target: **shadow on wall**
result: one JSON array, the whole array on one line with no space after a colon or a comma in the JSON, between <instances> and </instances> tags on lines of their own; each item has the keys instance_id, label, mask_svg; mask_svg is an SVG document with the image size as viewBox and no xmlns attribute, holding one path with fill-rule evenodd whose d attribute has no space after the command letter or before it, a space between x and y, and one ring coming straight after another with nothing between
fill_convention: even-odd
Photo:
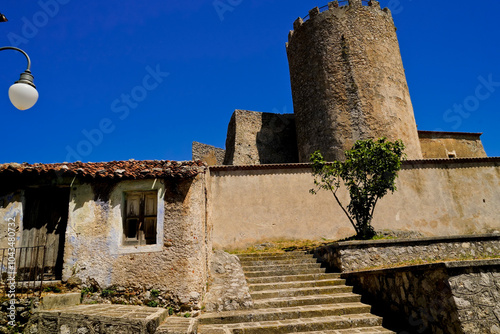
<instances>
[{"instance_id":1,"label":"shadow on wall","mask_svg":"<svg viewBox=\"0 0 500 334\"><path fill-rule=\"evenodd\" d=\"M245 110L235 110L229 123L226 140L226 152L224 161L224 165L247 165L281 163L294 163L298 162L298 156L295 129L295 122L293 114L278 114L257 112Z\"/></svg>"},{"instance_id":2,"label":"shadow on wall","mask_svg":"<svg viewBox=\"0 0 500 334\"><path fill-rule=\"evenodd\" d=\"M292 114L282 114L262 113L262 126L257 135L256 141L260 164L287 163L294 163L298 162L298 156L295 126L295 120Z\"/></svg>"}]
</instances>

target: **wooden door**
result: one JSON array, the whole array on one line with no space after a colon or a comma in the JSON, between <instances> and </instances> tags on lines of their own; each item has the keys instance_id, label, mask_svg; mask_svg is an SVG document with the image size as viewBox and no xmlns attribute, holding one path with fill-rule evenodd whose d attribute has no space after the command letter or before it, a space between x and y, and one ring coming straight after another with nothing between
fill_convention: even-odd
<instances>
[{"instance_id":1,"label":"wooden door","mask_svg":"<svg viewBox=\"0 0 500 334\"><path fill-rule=\"evenodd\" d=\"M28 189L25 193L26 200L24 209L23 226L21 247L46 246L44 271L47 278L60 279L62 274L65 234L67 225L69 205L69 188L43 187L45 188Z\"/></svg>"}]
</instances>

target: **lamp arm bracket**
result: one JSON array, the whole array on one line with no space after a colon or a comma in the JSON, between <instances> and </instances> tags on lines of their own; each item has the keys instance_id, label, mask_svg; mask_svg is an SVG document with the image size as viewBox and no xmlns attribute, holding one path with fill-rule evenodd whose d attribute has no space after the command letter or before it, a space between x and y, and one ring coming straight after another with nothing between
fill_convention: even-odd
<instances>
[{"instance_id":1,"label":"lamp arm bracket","mask_svg":"<svg viewBox=\"0 0 500 334\"><path fill-rule=\"evenodd\" d=\"M0 47L0 51L9 50L13 50L23 53L26 58L28 63L27 66L26 72L30 73L31 63L31 61L27 53L24 51L18 48L10 46L6 46L8 47Z\"/></svg>"}]
</instances>

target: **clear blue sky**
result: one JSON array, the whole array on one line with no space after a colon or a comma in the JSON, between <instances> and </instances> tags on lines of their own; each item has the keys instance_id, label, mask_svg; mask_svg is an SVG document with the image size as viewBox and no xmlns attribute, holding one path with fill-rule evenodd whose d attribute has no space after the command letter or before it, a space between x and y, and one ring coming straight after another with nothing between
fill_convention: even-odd
<instances>
[{"instance_id":1,"label":"clear blue sky","mask_svg":"<svg viewBox=\"0 0 500 334\"><path fill-rule=\"evenodd\" d=\"M32 69L40 96L39 102L29 111L19 111L10 104L7 95L8 88L25 68L25 57L13 51L0 51L0 103L2 138L0 162L25 162L102 161L136 159L190 160L192 140L224 147L227 124L234 109L287 113L293 112L285 45L288 33L297 17L304 17L312 7L326 5L328 1L220 0L151 1L110 0L98 1L53 0L3 1L0 10L10 21L0 24L0 46L15 45L28 52L33 62ZM380 3L392 9L419 130L485 132L482 138L488 156L500 156L500 36L498 32L499 0L487 0L476 3L468 1L391 0ZM453 106L464 106L461 111Z\"/></svg>"}]
</instances>

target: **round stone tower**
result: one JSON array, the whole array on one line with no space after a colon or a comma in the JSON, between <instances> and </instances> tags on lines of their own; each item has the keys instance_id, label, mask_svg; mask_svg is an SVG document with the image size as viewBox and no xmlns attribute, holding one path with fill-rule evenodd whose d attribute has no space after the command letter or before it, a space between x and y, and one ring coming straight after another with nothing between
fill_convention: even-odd
<instances>
[{"instance_id":1,"label":"round stone tower","mask_svg":"<svg viewBox=\"0 0 500 334\"><path fill-rule=\"evenodd\" d=\"M406 152L409 159L421 159L422 155L413 111L392 15L388 9L381 9L378 1L369 1L365 6L361 0L343 1L333 1L328 4L328 10L322 12L316 7L310 11L308 20L297 19L294 24L294 31L290 32L287 47L296 124L299 158L300 162L308 162L310 154L319 149L327 160L344 160L344 151L351 148L355 141L361 139L386 137L390 140L402 139L406 147Z\"/></svg>"}]
</instances>

